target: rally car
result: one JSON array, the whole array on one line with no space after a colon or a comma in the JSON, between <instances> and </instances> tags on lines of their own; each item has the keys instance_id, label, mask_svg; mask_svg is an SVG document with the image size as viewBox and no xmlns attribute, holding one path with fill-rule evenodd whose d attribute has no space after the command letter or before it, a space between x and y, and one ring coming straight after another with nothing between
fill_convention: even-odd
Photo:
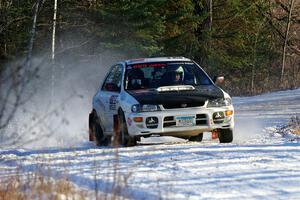
<instances>
[{"instance_id":1,"label":"rally car","mask_svg":"<svg viewBox=\"0 0 300 200\"><path fill-rule=\"evenodd\" d=\"M106 145L110 143L112 136L114 142L121 145L128 146L135 145L138 140L142 137L147 137L152 135L161 136L173 136L187 139L191 141L202 141L203 136L203 132L212 132L218 135L220 143L227 143L232 142L233 138L234 116L234 110L230 96L217 85L223 81L223 77L218 77L213 81L207 74L198 64L191 60L183 57L158 57L156 58L148 58L128 60L118 63L112 66L93 98L92 110L89 116L89 137L90 141L95 141L99 145Z\"/></svg>"}]
</instances>

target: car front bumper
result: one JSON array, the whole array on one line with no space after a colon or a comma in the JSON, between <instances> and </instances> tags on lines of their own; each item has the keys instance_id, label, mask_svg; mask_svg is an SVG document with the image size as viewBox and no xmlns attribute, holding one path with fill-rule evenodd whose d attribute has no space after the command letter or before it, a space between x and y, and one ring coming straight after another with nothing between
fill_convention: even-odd
<instances>
[{"instance_id":1,"label":"car front bumper","mask_svg":"<svg viewBox=\"0 0 300 200\"><path fill-rule=\"evenodd\" d=\"M199 108L171 109L161 111L151 112L133 113L129 113L125 114L126 118L127 126L129 135L134 136L145 136L154 134L157 135L163 135L183 137L187 137L194 136L206 131L211 131L215 129L232 129L234 126L234 119L233 106L229 106L225 107ZM195 119L192 124L187 124L183 125L177 122L179 117L187 117Z\"/></svg>"}]
</instances>

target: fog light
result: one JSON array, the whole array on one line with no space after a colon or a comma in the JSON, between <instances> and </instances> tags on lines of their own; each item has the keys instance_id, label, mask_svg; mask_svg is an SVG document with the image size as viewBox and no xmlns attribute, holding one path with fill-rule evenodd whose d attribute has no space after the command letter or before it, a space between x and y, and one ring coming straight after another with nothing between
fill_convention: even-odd
<instances>
[{"instance_id":1,"label":"fog light","mask_svg":"<svg viewBox=\"0 0 300 200\"><path fill-rule=\"evenodd\" d=\"M134 122L143 122L143 117L135 117L133 118Z\"/></svg>"},{"instance_id":2,"label":"fog light","mask_svg":"<svg viewBox=\"0 0 300 200\"><path fill-rule=\"evenodd\" d=\"M225 110L225 115L228 116L234 115L233 114L233 110L227 110L226 112Z\"/></svg>"},{"instance_id":3,"label":"fog light","mask_svg":"<svg viewBox=\"0 0 300 200\"><path fill-rule=\"evenodd\" d=\"M158 126L158 118L156 117L147 117L145 121L146 121L146 127L149 128L157 128Z\"/></svg>"},{"instance_id":4,"label":"fog light","mask_svg":"<svg viewBox=\"0 0 300 200\"><path fill-rule=\"evenodd\" d=\"M215 120L224 119L225 118L224 113L225 112L215 112L213 115L213 119Z\"/></svg>"}]
</instances>

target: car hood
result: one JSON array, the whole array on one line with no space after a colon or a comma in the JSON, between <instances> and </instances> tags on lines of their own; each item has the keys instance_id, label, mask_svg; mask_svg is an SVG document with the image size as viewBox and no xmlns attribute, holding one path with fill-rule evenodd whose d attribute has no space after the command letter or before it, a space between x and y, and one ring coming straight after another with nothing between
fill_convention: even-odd
<instances>
[{"instance_id":1,"label":"car hood","mask_svg":"<svg viewBox=\"0 0 300 200\"><path fill-rule=\"evenodd\" d=\"M195 90L188 90L170 91L158 92L157 90L153 89L128 90L125 92L127 92L132 96L141 104L153 104L160 105L158 104L179 103L185 103L204 102L209 99L213 99L222 98L224 97L224 94L221 89L213 85L203 85L199 86L194 86Z\"/></svg>"}]
</instances>

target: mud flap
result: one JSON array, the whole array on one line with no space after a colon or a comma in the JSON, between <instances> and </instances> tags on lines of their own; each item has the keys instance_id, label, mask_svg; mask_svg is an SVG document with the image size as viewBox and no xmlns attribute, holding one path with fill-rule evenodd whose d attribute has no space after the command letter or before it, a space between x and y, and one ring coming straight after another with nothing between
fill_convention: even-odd
<instances>
[{"instance_id":1,"label":"mud flap","mask_svg":"<svg viewBox=\"0 0 300 200\"><path fill-rule=\"evenodd\" d=\"M212 140L217 139L218 139L218 131L217 130L213 130L212 133Z\"/></svg>"}]
</instances>

